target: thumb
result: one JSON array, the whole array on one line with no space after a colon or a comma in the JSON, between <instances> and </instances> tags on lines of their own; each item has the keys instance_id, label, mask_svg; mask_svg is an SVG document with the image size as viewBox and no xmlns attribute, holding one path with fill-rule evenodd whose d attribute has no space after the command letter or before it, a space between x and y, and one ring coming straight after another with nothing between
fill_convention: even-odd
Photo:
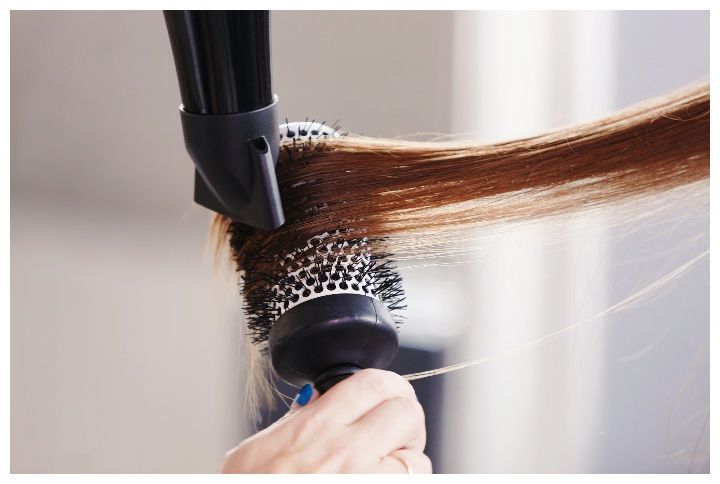
<instances>
[{"instance_id":1,"label":"thumb","mask_svg":"<svg viewBox=\"0 0 720 484\"><path fill-rule=\"evenodd\" d=\"M308 383L301 387L298 393L291 404L290 411L297 410L302 407L305 406L314 401L319 397L319 392L311 385L313 384Z\"/></svg>"}]
</instances>

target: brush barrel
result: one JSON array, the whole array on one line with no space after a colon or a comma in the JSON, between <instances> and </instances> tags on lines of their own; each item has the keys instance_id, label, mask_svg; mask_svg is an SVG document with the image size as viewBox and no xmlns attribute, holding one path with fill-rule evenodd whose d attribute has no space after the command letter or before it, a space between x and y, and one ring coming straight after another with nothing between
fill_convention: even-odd
<instances>
[{"instance_id":1,"label":"brush barrel","mask_svg":"<svg viewBox=\"0 0 720 484\"><path fill-rule=\"evenodd\" d=\"M381 301L371 297L355 294L334 294L308 300L290 309L279 317L270 331L269 340L272 365L277 374L288 383L299 386L310 383L322 393L362 368L386 368L395 357L398 347L398 338L394 321L389 311Z\"/></svg>"}]
</instances>

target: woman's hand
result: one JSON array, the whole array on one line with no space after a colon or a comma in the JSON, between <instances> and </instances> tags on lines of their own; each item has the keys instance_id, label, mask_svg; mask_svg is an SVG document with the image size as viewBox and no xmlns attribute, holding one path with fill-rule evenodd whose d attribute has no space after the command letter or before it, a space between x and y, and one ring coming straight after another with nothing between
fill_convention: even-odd
<instances>
[{"instance_id":1,"label":"woman's hand","mask_svg":"<svg viewBox=\"0 0 720 484\"><path fill-rule=\"evenodd\" d=\"M406 380L395 373L374 369L366 369L337 384L320 397L314 389L310 398L309 386L299 394L288 413L272 425L244 441L237 447L228 453L222 467L223 473L409 473L432 473L431 461L423 452L426 440L424 413L416 398L414 390Z\"/></svg>"}]
</instances>

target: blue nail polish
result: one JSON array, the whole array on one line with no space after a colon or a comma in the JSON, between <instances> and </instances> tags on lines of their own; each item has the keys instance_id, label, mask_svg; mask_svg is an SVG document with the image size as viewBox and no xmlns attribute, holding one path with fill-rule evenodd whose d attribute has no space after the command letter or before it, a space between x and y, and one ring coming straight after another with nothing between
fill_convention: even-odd
<instances>
[{"instance_id":1,"label":"blue nail polish","mask_svg":"<svg viewBox=\"0 0 720 484\"><path fill-rule=\"evenodd\" d=\"M303 386L300 390L295 398L295 402L302 407L308 403L312 396L313 390L313 386L308 383Z\"/></svg>"}]
</instances>

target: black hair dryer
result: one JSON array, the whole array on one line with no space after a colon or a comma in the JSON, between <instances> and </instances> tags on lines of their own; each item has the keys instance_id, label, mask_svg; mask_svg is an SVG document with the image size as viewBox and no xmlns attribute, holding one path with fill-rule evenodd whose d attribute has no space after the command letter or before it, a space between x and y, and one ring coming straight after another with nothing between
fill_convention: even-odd
<instances>
[{"instance_id":1,"label":"black hair dryer","mask_svg":"<svg viewBox=\"0 0 720 484\"><path fill-rule=\"evenodd\" d=\"M279 151L279 125L277 117L277 98L271 90L269 11L165 11L164 15L176 66L182 102L180 110L186 147L196 167L194 199L197 203L247 225L267 230L279 228L285 220L275 172Z\"/></svg>"}]
</instances>

